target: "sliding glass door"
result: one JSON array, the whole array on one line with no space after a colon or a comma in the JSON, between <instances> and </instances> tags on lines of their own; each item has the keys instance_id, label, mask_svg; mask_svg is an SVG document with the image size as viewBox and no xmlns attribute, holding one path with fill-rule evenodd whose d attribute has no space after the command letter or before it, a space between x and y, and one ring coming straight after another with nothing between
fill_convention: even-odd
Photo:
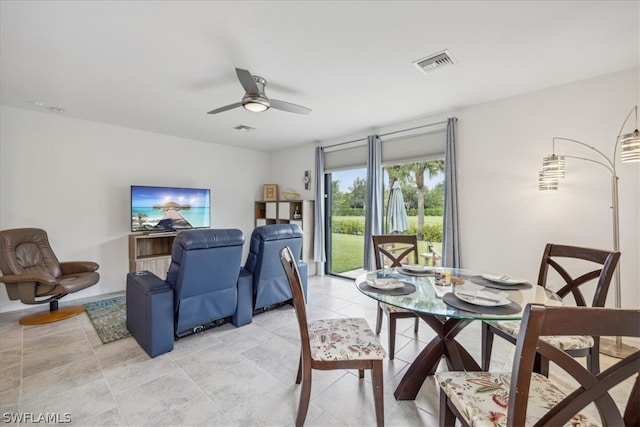
<instances>
[{"instance_id":1,"label":"sliding glass door","mask_svg":"<svg viewBox=\"0 0 640 427\"><path fill-rule=\"evenodd\" d=\"M394 164L384 166L384 192L383 233L417 234L418 238L420 263L438 262L441 252L443 232L444 178L444 162L441 158L428 161ZM359 168L333 172L326 174L325 186L327 193L325 207L326 217L325 228L326 232L327 274L352 278L356 277L363 272L364 249L364 221L366 184L366 168ZM406 215L406 222L398 224L389 203L395 199L390 196L392 187L402 201L401 211Z\"/></svg>"},{"instance_id":2,"label":"sliding glass door","mask_svg":"<svg viewBox=\"0 0 640 427\"><path fill-rule=\"evenodd\" d=\"M392 164L384 166L384 180L385 184L383 226L383 232L387 234L399 233L417 235L420 258L418 262L431 264L440 260L443 237L444 192L444 159L434 159L429 161ZM406 214L406 221L399 221L397 217ZM395 205L399 199L402 203L402 207Z\"/></svg>"},{"instance_id":3,"label":"sliding glass door","mask_svg":"<svg viewBox=\"0 0 640 427\"><path fill-rule=\"evenodd\" d=\"M363 272L364 246L364 203L366 188L366 169L360 168L334 172L326 175L325 187L327 191L325 210L327 217L326 226L327 264L327 274L349 277L355 277Z\"/></svg>"},{"instance_id":4,"label":"sliding glass door","mask_svg":"<svg viewBox=\"0 0 640 427\"><path fill-rule=\"evenodd\" d=\"M420 262L439 261L443 238L444 188L444 162L446 129L443 122L428 127L418 134L412 129L400 132L394 132L381 136L381 156L383 171L383 209L378 218L382 219L381 228L383 233L417 234L419 244ZM329 147L324 151L325 189L325 249L327 258L325 273L346 277L356 277L363 272L365 237L365 197L367 190L367 169L368 147L364 139ZM389 222L396 219L387 215L390 191L394 187L404 198L395 208L406 213L406 220L400 225Z\"/></svg>"}]
</instances>

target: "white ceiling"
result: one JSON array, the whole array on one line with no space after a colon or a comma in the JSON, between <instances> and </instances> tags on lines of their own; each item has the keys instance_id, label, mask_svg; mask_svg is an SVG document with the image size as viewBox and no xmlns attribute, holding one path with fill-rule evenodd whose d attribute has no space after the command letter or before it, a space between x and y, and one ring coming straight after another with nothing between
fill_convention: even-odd
<instances>
[{"instance_id":1,"label":"white ceiling","mask_svg":"<svg viewBox=\"0 0 640 427\"><path fill-rule=\"evenodd\" d=\"M640 66L640 1L173 1L0 1L1 101L3 105L52 113L47 107L62 107L65 116L251 149L270 151L320 141L333 141L355 135L365 136L373 129L408 120ZM307 116L272 110L254 114L241 108L209 116L207 111L242 100L244 93L233 68L243 68L267 79L266 95L313 109ZM422 74L411 62L447 49L458 63L430 74ZM257 128L251 132L239 132L232 128L241 124Z\"/></svg>"}]
</instances>

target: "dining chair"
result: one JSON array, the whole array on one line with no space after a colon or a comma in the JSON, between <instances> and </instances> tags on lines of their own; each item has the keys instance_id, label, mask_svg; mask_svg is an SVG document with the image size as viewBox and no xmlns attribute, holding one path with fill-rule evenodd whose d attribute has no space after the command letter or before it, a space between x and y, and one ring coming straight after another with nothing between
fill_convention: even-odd
<instances>
[{"instance_id":1,"label":"dining chair","mask_svg":"<svg viewBox=\"0 0 640 427\"><path fill-rule=\"evenodd\" d=\"M405 259L412 259L413 263L418 264L418 244L416 235L390 234L388 235L373 235L372 239L374 251L376 269L381 269L385 267L385 258L388 263L387 267L400 267ZM414 333L418 334L419 318L414 312L387 304L379 302L377 304L377 314L375 331L378 336L381 330L383 313L387 315L388 319L388 355L390 360L394 360L395 350L396 321L400 318L414 318Z\"/></svg>"},{"instance_id":2,"label":"dining chair","mask_svg":"<svg viewBox=\"0 0 640 427\"><path fill-rule=\"evenodd\" d=\"M384 423L383 378L383 366L382 361L386 356L385 351L364 318L341 318L316 320L309 322L306 315L305 299L300 276L295 259L289 247L281 249L280 258L290 286L299 327L301 343L301 352L295 384L302 384L296 419L296 426L303 426L307 414L311 394L312 370L358 369L360 379L364 378L364 370L371 370L371 377L377 426L382 427Z\"/></svg>"},{"instance_id":3,"label":"dining chair","mask_svg":"<svg viewBox=\"0 0 640 427\"><path fill-rule=\"evenodd\" d=\"M620 253L590 248L553 244L547 244L542 257L537 285L544 287L549 285L548 279L550 267L558 273L564 282L559 290L553 291L564 300L571 294L577 306L587 306L587 301L582 291L587 283L596 282L593 298L591 302L591 307L603 307L606 301L607 294L612 277L619 261ZM569 354L575 357L586 357L589 370L596 375L599 371L599 337L590 335L572 336L546 336L544 340L564 350ZM482 341L481 348L482 367L485 372L489 370L490 360L493 341L493 336L497 335L515 344L520 330L520 321L486 321L482 323L481 332ZM547 375L549 365L547 360L540 356L536 360L536 372ZM574 278L569 271L579 267L588 270ZM593 263L598 264L594 270ZM590 262L586 266L584 261Z\"/></svg>"},{"instance_id":4,"label":"dining chair","mask_svg":"<svg viewBox=\"0 0 640 427\"><path fill-rule=\"evenodd\" d=\"M463 426L496 425L517 426L606 425L611 426L638 425L638 376L640 370L640 350L635 352L598 374L591 372L563 350L542 338L547 335L559 336L580 335L640 337L640 310L593 307L548 307L528 304L525 309L511 372L446 372L436 373L436 380L440 386L440 426L453 426L457 418ZM533 371L536 353L541 354L560 368L567 377L561 384ZM636 377L623 415L608 391L632 376ZM600 417L585 410L586 405L594 404Z\"/></svg>"}]
</instances>

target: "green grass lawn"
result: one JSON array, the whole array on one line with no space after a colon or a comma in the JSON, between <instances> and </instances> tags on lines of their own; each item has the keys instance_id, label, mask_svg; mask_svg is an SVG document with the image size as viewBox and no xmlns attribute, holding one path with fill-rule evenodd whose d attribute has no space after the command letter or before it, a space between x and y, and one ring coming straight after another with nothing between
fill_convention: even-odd
<instances>
[{"instance_id":1,"label":"green grass lawn","mask_svg":"<svg viewBox=\"0 0 640 427\"><path fill-rule=\"evenodd\" d=\"M332 273L341 273L362 268L363 264L364 244L364 237L361 235L340 234L332 233ZM436 224L442 222L442 217L425 217L425 224ZM428 242L424 241L418 241L418 250L419 254L427 252ZM435 250L441 254L442 242L433 242ZM360 220L364 222L364 217L357 217L339 217L342 219ZM409 217L409 221L410 225L414 225L418 222L416 217ZM419 263L423 263L424 259L419 259Z\"/></svg>"}]
</instances>

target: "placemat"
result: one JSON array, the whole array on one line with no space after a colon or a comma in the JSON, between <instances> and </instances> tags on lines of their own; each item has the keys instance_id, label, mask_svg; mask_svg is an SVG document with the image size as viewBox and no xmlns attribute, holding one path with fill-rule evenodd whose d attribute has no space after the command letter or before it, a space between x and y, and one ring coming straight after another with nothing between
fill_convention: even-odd
<instances>
[{"instance_id":1,"label":"placemat","mask_svg":"<svg viewBox=\"0 0 640 427\"><path fill-rule=\"evenodd\" d=\"M402 267L401 267L397 270L403 274L413 276L421 276L421 277L434 275L434 270L432 269L425 270L424 272L418 272L406 269Z\"/></svg>"},{"instance_id":2,"label":"placemat","mask_svg":"<svg viewBox=\"0 0 640 427\"><path fill-rule=\"evenodd\" d=\"M531 283L511 284L502 284L486 279L481 276L472 276L469 280L474 283L483 286L503 290L526 289L532 287Z\"/></svg>"},{"instance_id":3,"label":"placemat","mask_svg":"<svg viewBox=\"0 0 640 427\"><path fill-rule=\"evenodd\" d=\"M390 295L394 296L401 295L407 295L412 293L416 291L416 287L412 284L404 282L404 286L399 288L392 289L386 290L375 288L371 286L365 282L359 284L360 289L367 292L373 292L386 295Z\"/></svg>"},{"instance_id":4,"label":"placemat","mask_svg":"<svg viewBox=\"0 0 640 427\"><path fill-rule=\"evenodd\" d=\"M454 293L450 292L444 295L442 299L446 304L455 308L469 312L485 314L506 315L519 313L522 309L520 305L512 301L510 304L502 306L494 307L481 306L468 303L456 297Z\"/></svg>"}]
</instances>

